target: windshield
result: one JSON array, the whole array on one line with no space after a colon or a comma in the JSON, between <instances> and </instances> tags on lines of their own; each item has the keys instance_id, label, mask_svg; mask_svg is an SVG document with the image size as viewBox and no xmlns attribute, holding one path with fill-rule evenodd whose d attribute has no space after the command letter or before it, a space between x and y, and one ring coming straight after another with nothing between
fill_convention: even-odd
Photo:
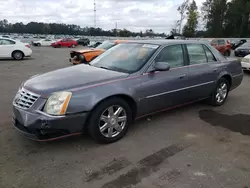
<instances>
[{"instance_id":1,"label":"windshield","mask_svg":"<svg viewBox=\"0 0 250 188\"><path fill-rule=\"evenodd\" d=\"M102 49L107 50L112 47L116 45L116 43L111 41L104 41L103 43L98 46L98 48Z\"/></svg>"},{"instance_id":2,"label":"windshield","mask_svg":"<svg viewBox=\"0 0 250 188\"><path fill-rule=\"evenodd\" d=\"M235 44L240 43L240 40L231 40L228 42Z\"/></svg>"},{"instance_id":3,"label":"windshield","mask_svg":"<svg viewBox=\"0 0 250 188\"><path fill-rule=\"evenodd\" d=\"M141 67L145 65L145 64L157 49L159 45L146 44L130 43L123 43L117 45L111 49L107 51L92 61L91 65L93 66L120 72L131 73L138 71Z\"/></svg>"}]
</instances>

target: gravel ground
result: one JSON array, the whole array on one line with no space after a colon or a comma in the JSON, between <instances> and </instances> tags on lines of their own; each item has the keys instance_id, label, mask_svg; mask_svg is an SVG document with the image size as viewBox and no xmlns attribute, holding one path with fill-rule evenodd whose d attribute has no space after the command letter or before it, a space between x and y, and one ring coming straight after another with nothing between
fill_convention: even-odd
<instances>
[{"instance_id":1,"label":"gravel ground","mask_svg":"<svg viewBox=\"0 0 250 188\"><path fill-rule=\"evenodd\" d=\"M121 140L115 143L107 145L99 145L86 135L74 137L47 143L40 143L29 140L19 134L11 125L12 100L21 82L33 75L69 66L68 58L70 49L53 49L48 47L34 48L32 57L21 61L6 60L0 61L0 83L1 87L0 124L0 188L7 188L116 188L130 187L143 188L161 188L165 187L182 188L250 188L250 111L250 84L250 74L245 74L242 85L230 93L228 100L223 107L214 108L203 102L166 112L135 122L130 128L127 135Z\"/></svg>"}]
</instances>

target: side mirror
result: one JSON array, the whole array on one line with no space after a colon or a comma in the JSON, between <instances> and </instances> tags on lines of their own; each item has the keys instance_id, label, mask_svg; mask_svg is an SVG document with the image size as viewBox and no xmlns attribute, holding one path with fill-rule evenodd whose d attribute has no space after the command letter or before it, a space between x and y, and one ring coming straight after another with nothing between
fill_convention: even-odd
<instances>
[{"instance_id":1,"label":"side mirror","mask_svg":"<svg viewBox=\"0 0 250 188\"><path fill-rule=\"evenodd\" d=\"M150 72L161 71L167 71L171 68L170 67L169 63L165 62L155 62L154 66L151 68Z\"/></svg>"}]
</instances>

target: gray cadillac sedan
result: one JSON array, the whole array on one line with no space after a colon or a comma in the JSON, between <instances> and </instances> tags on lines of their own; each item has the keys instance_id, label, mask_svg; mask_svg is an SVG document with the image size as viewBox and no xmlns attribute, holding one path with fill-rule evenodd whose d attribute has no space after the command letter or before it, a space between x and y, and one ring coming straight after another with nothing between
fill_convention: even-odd
<instances>
[{"instance_id":1,"label":"gray cadillac sedan","mask_svg":"<svg viewBox=\"0 0 250 188\"><path fill-rule=\"evenodd\" d=\"M214 106L222 105L226 100L229 92L241 84L243 77L242 68L239 60L224 57L214 48L208 44L197 41L168 40L140 41L130 41L118 45L107 51L98 57L88 65L79 65L58 70L32 77L21 85L13 101L13 124L20 132L32 139L43 141L47 141L80 134L86 131L98 142L109 143L116 141L124 136L133 120L159 112L206 99Z\"/></svg>"}]
</instances>

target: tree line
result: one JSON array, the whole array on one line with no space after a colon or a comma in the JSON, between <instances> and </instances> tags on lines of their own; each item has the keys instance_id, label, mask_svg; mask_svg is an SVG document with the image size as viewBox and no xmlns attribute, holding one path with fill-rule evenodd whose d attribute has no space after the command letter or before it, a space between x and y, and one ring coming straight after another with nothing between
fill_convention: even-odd
<instances>
[{"instance_id":1,"label":"tree line","mask_svg":"<svg viewBox=\"0 0 250 188\"><path fill-rule=\"evenodd\" d=\"M151 29L149 29L144 32L140 31L141 32L133 32L126 29L121 29L103 30L102 28L86 27L82 28L78 25L72 24L50 23L36 22L32 22L25 24L21 22L13 23L9 23L8 20L4 19L5 20L0 20L0 33L19 33L40 34L53 34L74 35L96 36L113 36L128 37L132 36L134 37L138 36L143 37L147 36L150 37L157 36L166 37L165 33L156 33Z\"/></svg>"},{"instance_id":2,"label":"tree line","mask_svg":"<svg viewBox=\"0 0 250 188\"><path fill-rule=\"evenodd\" d=\"M250 0L233 0L229 1L225 0L206 0L202 5L201 10L198 10L195 0L184 0L182 4L178 8L180 15L180 19L176 22L174 27L171 32L172 34L179 35L183 35L187 37L246 37L250 37ZM199 23L205 28L201 30L197 29ZM182 27L183 20L187 20L186 24Z\"/></svg>"}]
</instances>

